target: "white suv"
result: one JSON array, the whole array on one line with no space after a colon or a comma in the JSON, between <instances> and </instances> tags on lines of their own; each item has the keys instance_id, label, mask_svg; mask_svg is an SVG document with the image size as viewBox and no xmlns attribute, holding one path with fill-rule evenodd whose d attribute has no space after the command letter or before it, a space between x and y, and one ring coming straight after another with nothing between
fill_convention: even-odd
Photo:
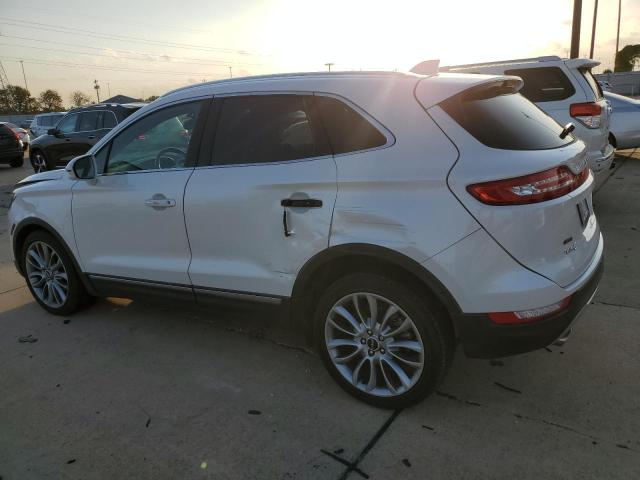
<instances>
[{"instance_id":1,"label":"white suv","mask_svg":"<svg viewBox=\"0 0 640 480\"><path fill-rule=\"evenodd\" d=\"M459 341L468 356L488 358L510 355L543 347L567 336L572 323L594 294L603 268L603 240L592 207L593 177L586 163L586 147L517 92L523 82L516 77L442 74L429 76L391 73L328 73L258 77L201 84L169 93L128 118L65 169L28 176L15 190L9 217L15 261L38 303L51 313L67 315L82 307L90 297L156 295L166 299L206 303L212 300L236 299L288 306L294 323L304 328L334 378L345 390L372 404L393 408L418 401L433 391L442 380Z\"/></svg>"},{"instance_id":2,"label":"white suv","mask_svg":"<svg viewBox=\"0 0 640 480\"><path fill-rule=\"evenodd\" d=\"M609 119L611 110L603 95L602 89L591 73L591 69L601 63L590 59L562 59L556 55L536 58L442 67L440 71L469 73L514 75L523 79L524 85L520 93L536 104L544 111L562 125L572 122L575 127L574 134L586 144L589 164L598 181L602 181L611 166L614 154L614 147L609 144Z\"/></svg>"}]
</instances>

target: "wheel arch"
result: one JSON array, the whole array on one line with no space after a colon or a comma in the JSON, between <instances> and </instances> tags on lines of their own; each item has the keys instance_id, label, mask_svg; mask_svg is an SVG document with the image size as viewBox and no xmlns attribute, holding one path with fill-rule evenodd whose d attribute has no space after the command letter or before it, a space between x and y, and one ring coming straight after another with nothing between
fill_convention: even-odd
<instances>
[{"instance_id":1,"label":"wheel arch","mask_svg":"<svg viewBox=\"0 0 640 480\"><path fill-rule=\"evenodd\" d=\"M16 268L20 274L24 277L24 273L20 259L22 247L27 236L34 231L41 230L46 232L53 236L62 246L71 259L74 267L78 273L78 275L87 291L90 295L96 295L95 290L83 272L72 250L62 236L48 223L38 218L26 218L19 222L14 229L12 245Z\"/></svg>"},{"instance_id":2,"label":"wheel arch","mask_svg":"<svg viewBox=\"0 0 640 480\"><path fill-rule=\"evenodd\" d=\"M613 132L609 132L609 143L615 148L617 148L617 140Z\"/></svg>"},{"instance_id":3,"label":"wheel arch","mask_svg":"<svg viewBox=\"0 0 640 480\"><path fill-rule=\"evenodd\" d=\"M359 243L334 246L322 251L307 261L298 274L293 289L291 299L291 320L297 324L301 318L307 344L313 344L313 309L322 290L338 278L346 274L358 272L378 273L402 282L417 293L428 297L447 317L454 340L458 335L457 319L461 311L459 305L443 284L430 272L416 261L397 251L376 245Z\"/></svg>"}]
</instances>

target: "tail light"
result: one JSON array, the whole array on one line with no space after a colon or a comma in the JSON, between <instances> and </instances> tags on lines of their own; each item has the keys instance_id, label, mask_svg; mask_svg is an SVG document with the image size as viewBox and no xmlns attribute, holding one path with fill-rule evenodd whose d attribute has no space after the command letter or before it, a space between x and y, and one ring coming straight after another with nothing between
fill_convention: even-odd
<instances>
[{"instance_id":1,"label":"tail light","mask_svg":"<svg viewBox=\"0 0 640 480\"><path fill-rule=\"evenodd\" d=\"M13 133L13 134L16 140L20 140L20 136L18 132L13 130L10 131Z\"/></svg>"},{"instance_id":2,"label":"tail light","mask_svg":"<svg viewBox=\"0 0 640 480\"><path fill-rule=\"evenodd\" d=\"M571 296L553 304L543 307L527 310L512 312L497 312L488 314L491 321L497 324L516 324L527 323L542 320L561 312L567 309L571 301Z\"/></svg>"},{"instance_id":3,"label":"tail light","mask_svg":"<svg viewBox=\"0 0 640 480\"><path fill-rule=\"evenodd\" d=\"M471 185L467 186L467 191L475 198L483 203L491 205L521 205L541 202L561 197L581 186L589 178L589 168L584 168L580 173L575 174L565 166L560 166L545 171L524 176L488 182Z\"/></svg>"},{"instance_id":4,"label":"tail light","mask_svg":"<svg viewBox=\"0 0 640 480\"><path fill-rule=\"evenodd\" d=\"M599 128L601 123L601 118L602 108L600 104L592 102L586 103L570 104L570 113L571 117L575 118L589 128Z\"/></svg>"}]
</instances>

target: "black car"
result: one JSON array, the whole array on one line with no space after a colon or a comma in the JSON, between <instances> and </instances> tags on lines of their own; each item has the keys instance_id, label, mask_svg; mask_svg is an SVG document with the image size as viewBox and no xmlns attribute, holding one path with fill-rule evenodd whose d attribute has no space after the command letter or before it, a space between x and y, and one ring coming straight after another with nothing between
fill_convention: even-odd
<instances>
[{"instance_id":1,"label":"black car","mask_svg":"<svg viewBox=\"0 0 640 480\"><path fill-rule=\"evenodd\" d=\"M18 135L10 128L4 122L0 122L0 163L7 163L12 167L16 168L23 165L23 144Z\"/></svg>"},{"instance_id":2,"label":"black car","mask_svg":"<svg viewBox=\"0 0 640 480\"><path fill-rule=\"evenodd\" d=\"M145 104L139 103L129 104L99 104L73 109L60 119L55 128L48 130L47 134L39 137L32 141L30 147L30 160L35 172L40 172L64 166L73 158L85 153L110 130Z\"/></svg>"}]
</instances>

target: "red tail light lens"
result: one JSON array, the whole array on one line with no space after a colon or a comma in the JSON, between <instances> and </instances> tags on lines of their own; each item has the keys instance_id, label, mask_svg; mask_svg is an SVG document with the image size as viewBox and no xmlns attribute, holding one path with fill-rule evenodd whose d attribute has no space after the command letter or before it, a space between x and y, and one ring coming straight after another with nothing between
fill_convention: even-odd
<instances>
[{"instance_id":1,"label":"red tail light lens","mask_svg":"<svg viewBox=\"0 0 640 480\"><path fill-rule=\"evenodd\" d=\"M571 295L563 300L547 306L533 309L513 312L497 312L488 314L491 321L497 324L519 324L537 321L547 318L567 309L571 301Z\"/></svg>"},{"instance_id":2,"label":"red tail light lens","mask_svg":"<svg viewBox=\"0 0 640 480\"><path fill-rule=\"evenodd\" d=\"M571 117L575 118L585 125L590 128L598 128L600 125L602 109L600 104L592 102L586 103L570 104L570 113Z\"/></svg>"},{"instance_id":3,"label":"red tail light lens","mask_svg":"<svg viewBox=\"0 0 640 480\"><path fill-rule=\"evenodd\" d=\"M483 203L491 205L518 205L536 203L561 197L581 186L589 178L589 168L585 168L577 175L572 172L565 166L560 166L545 171L524 176L501 180L469 185L466 190L475 198Z\"/></svg>"}]
</instances>

